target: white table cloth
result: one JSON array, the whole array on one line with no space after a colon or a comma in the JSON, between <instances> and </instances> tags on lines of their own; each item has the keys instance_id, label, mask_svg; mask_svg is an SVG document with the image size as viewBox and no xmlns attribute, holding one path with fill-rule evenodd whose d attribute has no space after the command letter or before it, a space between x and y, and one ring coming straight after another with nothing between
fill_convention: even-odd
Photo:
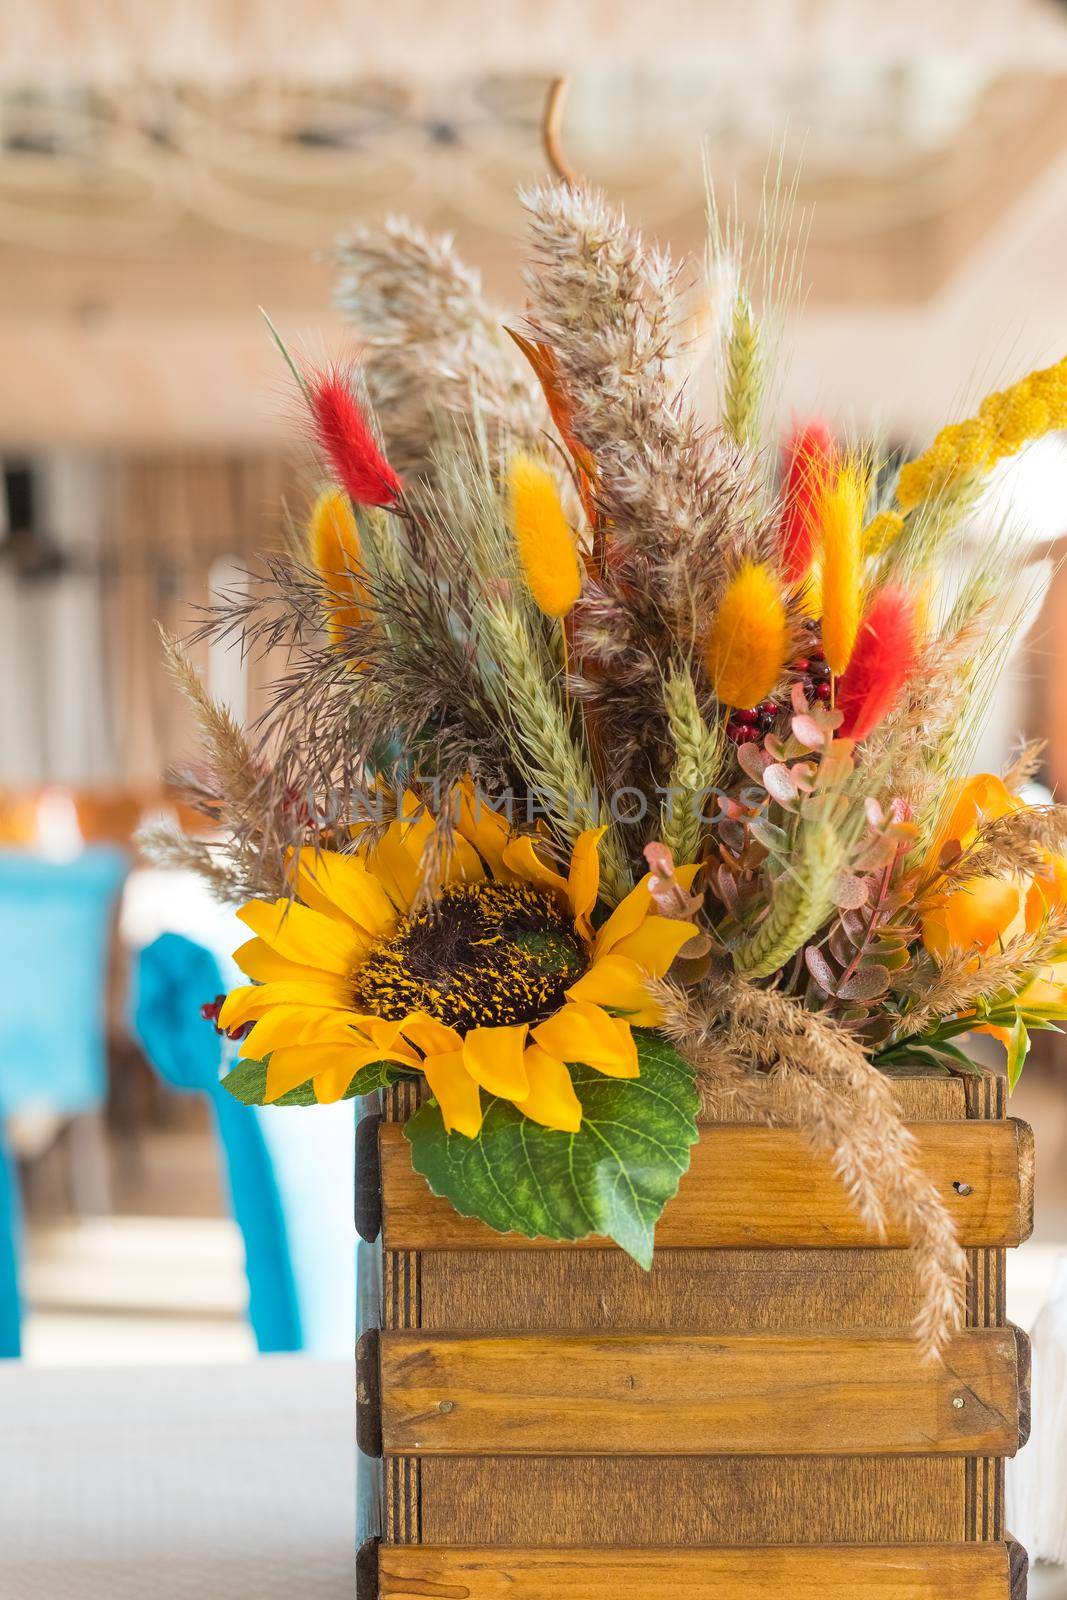
<instances>
[{"instance_id":1,"label":"white table cloth","mask_svg":"<svg viewBox=\"0 0 1067 1600\"><path fill-rule=\"evenodd\" d=\"M0 1595L5 1600L295 1600L351 1600L354 1581L355 1458L353 1366L286 1356L225 1367L88 1371L35 1368L0 1362Z\"/></svg>"}]
</instances>

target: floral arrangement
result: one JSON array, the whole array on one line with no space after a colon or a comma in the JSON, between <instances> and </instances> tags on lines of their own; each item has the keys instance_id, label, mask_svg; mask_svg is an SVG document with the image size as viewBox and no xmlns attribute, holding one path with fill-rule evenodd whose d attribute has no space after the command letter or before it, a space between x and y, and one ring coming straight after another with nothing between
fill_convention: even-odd
<instances>
[{"instance_id":1,"label":"floral arrangement","mask_svg":"<svg viewBox=\"0 0 1067 1600\"><path fill-rule=\"evenodd\" d=\"M363 343L360 366L321 369L289 359L321 484L306 525L198 630L254 651L285 647L269 709L248 733L207 697L181 646L168 644L205 734L205 762L183 775L183 792L219 830L200 839L156 829L155 854L201 871L250 930L235 959L248 980L209 1012L240 1046L226 1086L249 1104L307 1105L416 1084L407 1131L413 1163L435 1192L496 1229L561 1239L607 1235L647 1267L658 1217L677 1190L703 1117L793 1122L826 1154L872 1227L894 1216L909 1228L924 1293L915 1334L934 1352L958 1320L965 1264L948 1215L896 1111L891 1077L904 1063L956 1074L975 1070L958 1041L974 1029L1002 1038L1014 1085L1032 1032L1066 1016L1067 810L1019 798L1037 757L1028 749L1003 776L968 776L969 746L1013 625L1001 602L1013 547L996 529L961 587L940 578L996 463L1067 419L1067 360L983 401L975 419L944 428L924 454L894 470L869 446L847 449L819 423L797 428L780 460L769 423L770 322L757 320L726 230L714 228L706 278L657 251L584 184L558 183L526 192L532 245L525 316L505 324L445 241L398 222L345 243L340 298ZM697 415L691 371L709 349L719 360L718 420Z\"/></svg>"}]
</instances>

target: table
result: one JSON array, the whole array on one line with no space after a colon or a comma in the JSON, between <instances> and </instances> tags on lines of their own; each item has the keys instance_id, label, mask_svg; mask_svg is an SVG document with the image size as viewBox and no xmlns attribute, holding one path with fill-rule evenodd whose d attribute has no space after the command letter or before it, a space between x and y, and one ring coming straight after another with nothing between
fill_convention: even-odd
<instances>
[{"instance_id":1,"label":"table","mask_svg":"<svg viewBox=\"0 0 1067 1600\"><path fill-rule=\"evenodd\" d=\"M354 1369L350 1363L323 1363L282 1355L224 1367L79 1371L0 1363L0 1594L7 1600L256 1600L351 1600L354 1582Z\"/></svg>"}]
</instances>

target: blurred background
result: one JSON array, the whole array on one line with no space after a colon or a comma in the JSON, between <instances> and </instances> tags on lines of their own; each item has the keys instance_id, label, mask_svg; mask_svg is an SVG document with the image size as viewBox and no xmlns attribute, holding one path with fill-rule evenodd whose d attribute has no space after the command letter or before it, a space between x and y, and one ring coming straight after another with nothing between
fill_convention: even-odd
<instances>
[{"instance_id":1,"label":"blurred background","mask_svg":"<svg viewBox=\"0 0 1067 1600\"><path fill-rule=\"evenodd\" d=\"M351 1104L332 1113L229 1116L217 1092L220 1042L197 1008L228 985L236 925L194 882L150 868L132 842L138 823L167 809L166 767L191 752L191 727L164 670L155 623L182 630L217 589L239 585L252 553L278 542L285 508L302 516L308 493L282 367L256 307L265 306L288 341L317 353L353 347L332 302L334 242L350 223L400 211L455 236L502 306L521 305L518 184L545 172L538 122L551 75L570 74L564 133L571 161L676 252L704 249L704 158L719 193L756 231L768 169L797 200L779 224L784 257L801 259L805 292L782 326L781 426L818 412L844 431L918 444L987 390L1067 352L1067 5L1038 0L876 6L813 0L659 0L656 6L499 0L493 5L210 4L49 3L0 7L0 1180L0 1350L41 1366L244 1361L259 1349L351 1354ZM1067 576L1054 565L1067 531L1067 438L1035 447L1000 489L1024 536L1019 583L1029 592L1028 625L981 740L981 763L997 767L1024 735L1047 740L1041 782L1067 789ZM1067 1056L1044 1037L1016 1100L1038 1132L1038 1226L1012 1270L1015 1320L1031 1322L1067 1231ZM197 658L209 686L241 715L255 716L270 666L218 648Z\"/></svg>"}]
</instances>

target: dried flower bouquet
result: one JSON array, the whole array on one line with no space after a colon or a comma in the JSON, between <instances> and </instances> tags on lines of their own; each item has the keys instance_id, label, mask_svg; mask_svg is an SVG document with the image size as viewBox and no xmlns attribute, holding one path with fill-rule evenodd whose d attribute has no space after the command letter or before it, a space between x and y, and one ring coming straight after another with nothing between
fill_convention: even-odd
<instances>
[{"instance_id":1,"label":"dried flower bouquet","mask_svg":"<svg viewBox=\"0 0 1067 1600\"><path fill-rule=\"evenodd\" d=\"M325 481L305 530L200 631L256 650L285 645L288 665L262 721L248 734L207 698L178 645L173 664L198 710L207 752L183 788L222 831L202 840L156 831L156 853L202 871L253 934L235 955L249 982L226 997L216 1020L241 1043L227 1086L246 1102L303 1105L371 1092L410 1076L427 1089L406 1130L415 1167L463 1213L532 1236L608 1235L647 1266L657 1220L687 1167L699 1113L791 1120L829 1157L866 1220L907 1223L924 1289L916 1335L934 1352L958 1320L964 1261L946 1213L896 1112L889 1074L901 1062L972 1071L957 1040L976 1028L1003 1038L1014 1084L1032 1031L1066 1016L1067 809L1021 801L1032 753L1002 777L967 777L969 736L1004 654L1003 588L1011 541L997 537L956 596L943 600L938 575L994 464L1067 419L1067 361L993 396L894 475L869 451L844 450L817 424L796 431L780 473L764 419L770 348L719 231L709 258L715 305L698 340L684 273L582 184L529 190L532 249L525 317L505 326L448 244L401 223L347 241L340 297L366 349L358 370L292 365ZM710 343L722 357L719 421L701 420L690 397L694 350Z\"/></svg>"}]
</instances>

